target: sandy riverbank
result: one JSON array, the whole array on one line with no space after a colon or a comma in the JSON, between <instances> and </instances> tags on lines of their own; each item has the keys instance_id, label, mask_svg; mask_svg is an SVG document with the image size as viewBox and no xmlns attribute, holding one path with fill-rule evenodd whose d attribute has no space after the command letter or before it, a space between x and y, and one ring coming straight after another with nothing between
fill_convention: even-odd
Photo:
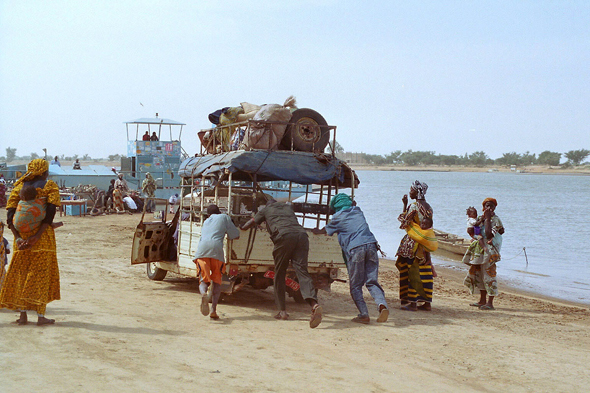
<instances>
[{"instance_id":1,"label":"sandy riverbank","mask_svg":"<svg viewBox=\"0 0 590 393\"><path fill-rule=\"evenodd\" d=\"M587 372L587 355L590 348L590 312L587 308L570 306L522 294L507 288L496 300L497 310L486 313L468 305L473 299L462 285L463 273L439 267L439 277L435 279L435 299L432 313L399 311L397 272L391 261L383 260L380 277L392 312L386 324L357 325L349 321L356 313L345 283L334 283L332 293L319 292L325 311L324 321L315 331L308 328L308 307L288 301L292 320L279 322L272 318L274 307L271 288L264 291L246 289L227 299L219 308L222 320L214 322L198 313L197 281L172 275L160 283L146 279L144 266L129 266L131 237L140 215L115 215L95 217L62 217L65 226L56 230L61 274L62 300L51 303L47 309L48 316L57 319L55 326L15 325L16 313L0 309L0 347L1 391L91 392L95 391L156 392L164 391L245 392L341 391L392 392L419 390L442 392L528 392L585 391L590 378ZM369 302L372 318L376 317L375 307ZM2 208L0 216L4 221L6 212Z\"/></svg>"}]
</instances>

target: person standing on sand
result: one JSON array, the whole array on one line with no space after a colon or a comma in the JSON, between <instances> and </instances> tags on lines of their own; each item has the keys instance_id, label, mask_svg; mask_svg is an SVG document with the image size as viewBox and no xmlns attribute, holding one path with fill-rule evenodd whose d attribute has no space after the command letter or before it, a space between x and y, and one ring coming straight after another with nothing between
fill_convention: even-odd
<instances>
[{"instance_id":1,"label":"person standing on sand","mask_svg":"<svg viewBox=\"0 0 590 393\"><path fill-rule=\"evenodd\" d=\"M299 283L302 296L312 308L310 320L310 328L316 328L322 321L322 307L318 304L317 295L317 290L314 286L312 278L307 270L308 264L309 240L306 230L300 225L291 206L285 203L279 203L272 198L255 216L239 229L246 230L265 221L268 232L274 245L273 254L275 268L274 287L275 302L280 312L274 316L276 320L286 320L290 317L286 311L285 298L286 282L286 273L290 261L296 273Z\"/></svg>"},{"instance_id":2,"label":"person standing on sand","mask_svg":"<svg viewBox=\"0 0 590 393\"><path fill-rule=\"evenodd\" d=\"M4 223L0 218L0 290L1 290L5 275L6 271L7 261L7 255L10 254L10 247L8 241L4 237Z\"/></svg>"},{"instance_id":3,"label":"person standing on sand","mask_svg":"<svg viewBox=\"0 0 590 393\"><path fill-rule=\"evenodd\" d=\"M502 236L505 230L500 219L494 212L498 202L493 198L486 198L483 202L483 215L476 220L483 223L481 234L483 238L483 258L474 258L469 262L470 266L469 272L464 281L464 285L468 287L471 294L474 294L478 288L480 293L480 301L469 305L477 307L481 310L494 310L493 302L494 297L498 295L498 289L496 277L496 263L501 259L500 252L502 244Z\"/></svg>"},{"instance_id":4,"label":"person standing on sand","mask_svg":"<svg viewBox=\"0 0 590 393\"><path fill-rule=\"evenodd\" d=\"M3 176L3 175L0 174L0 208L2 208L6 206L6 192L7 188L6 186L6 182Z\"/></svg>"},{"instance_id":5,"label":"person standing on sand","mask_svg":"<svg viewBox=\"0 0 590 393\"><path fill-rule=\"evenodd\" d=\"M363 287L365 285L378 306L379 316L376 322L387 322L389 312L385 298L384 291L378 282L378 274L379 262L378 251L379 247L376 239L372 233L360 208L355 205L350 196L341 192L331 199L330 206L335 212L330 222L322 229L313 229L314 234L327 234L331 237L334 233L338 234L339 243L346 258L349 275L350 291L351 296L359 312L358 316L351 320L356 323L369 324L370 320L367 305L363 297Z\"/></svg>"},{"instance_id":6,"label":"person standing on sand","mask_svg":"<svg viewBox=\"0 0 590 393\"><path fill-rule=\"evenodd\" d=\"M152 176L151 173L147 172L145 178L142 183L142 190L146 197L147 198L155 198L155 192L157 188L156 182ZM155 210L155 201L148 199L147 202L146 210L149 214Z\"/></svg>"},{"instance_id":7,"label":"person standing on sand","mask_svg":"<svg viewBox=\"0 0 590 393\"><path fill-rule=\"evenodd\" d=\"M115 179L110 179L110 184L106 193L106 200L105 205L107 212L111 210L113 207L113 192L115 188Z\"/></svg>"},{"instance_id":8,"label":"person standing on sand","mask_svg":"<svg viewBox=\"0 0 590 393\"><path fill-rule=\"evenodd\" d=\"M20 325L27 324L27 310L36 311L38 316L37 325L53 324L56 320L45 318L46 305L51 301L60 299L59 271L57 262L55 234L52 226L56 208L61 205L58 185L51 180L47 180L48 175L49 163L43 159L35 159L28 164L27 172L19 179L15 183L7 204L7 223L14 236L13 254L10 266L0 293L0 307L20 311L20 317L16 322ZM45 198L46 208L45 217L39 227L30 231L20 233L13 224L13 219L20 200L20 192L23 187L30 185L37 189L37 198Z\"/></svg>"},{"instance_id":9,"label":"person standing on sand","mask_svg":"<svg viewBox=\"0 0 590 393\"><path fill-rule=\"evenodd\" d=\"M407 234L402 239L396 254L397 258L396 265L400 273L400 290L401 310L414 311L420 310L431 311L434 272L430 256L430 251L434 251L438 245L432 229L433 218L433 211L430 205L425 201L425 194L428 188L427 184L416 180L411 186L409 193L410 198L417 200L408 207L408 195L403 196L402 201L404 206L403 211L398 218L401 223L400 228L406 230ZM424 302L421 306L417 307L417 302Z\"/></svg>"},{"instance_id":10,"label":"person standing on sand","mask_svg":"<svg viewBox=\"0 0 590 393\"><path fill-rule=\"evenodd\" d=\"M222 275L225 269L225 261L223 247L223 242L226 234L229 239L237 239L240 233L227 214L222 214L217 205L213 204L207 207L207 213L209 217L205 220L202 227L200 240L194 257L194 261L197 266L198 274L201 278L199 288L201 295L201 313L215 320L220 319L216 311L221 292ZM212 281L212 304L211 313L209 314L209 297L207 296L208 288Z\"/></svg>"}]
</instances>

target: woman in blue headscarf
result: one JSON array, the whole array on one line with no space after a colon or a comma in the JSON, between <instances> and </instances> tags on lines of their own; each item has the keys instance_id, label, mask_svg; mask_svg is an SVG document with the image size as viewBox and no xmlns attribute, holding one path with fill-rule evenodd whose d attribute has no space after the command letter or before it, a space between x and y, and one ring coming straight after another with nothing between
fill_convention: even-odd
<instances>
[{"instance_id":1,"label":"woman in blue headscarf","mask_svg":"<svg viewBox=\"0 0 590 393\"><path fill-rule=\"evenodd\" d=\"M404 195L402 199L404 208L398 219L401 223L400 228L406 230L407 234L402 239L396 255L397 259L396 266L400 273L400 297L402 310L413 311L421 310L430 311L431 307L433 288L433 270L429 252L436 250L437 244L436 239L432 230L433 220L433 211L430 205L425 201L425 195L428 188L427 184L416 180L411 186L409 193L410 198L416 201L408 206L408 194ZM424 302L421 306L417 307L417 302Z\"/></svg>"}]
</instances>

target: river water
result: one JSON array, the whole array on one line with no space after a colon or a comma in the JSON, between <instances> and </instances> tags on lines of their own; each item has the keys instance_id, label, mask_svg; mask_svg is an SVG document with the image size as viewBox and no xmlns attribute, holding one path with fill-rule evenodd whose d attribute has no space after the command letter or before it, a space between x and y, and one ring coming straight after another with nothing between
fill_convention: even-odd
<instances>
[{"instance_id":1,"label":"river water","mask_svg":"<svg viewBox=\"0 0 590 393\"><path fill-rule=\"evenodd\" d=\"M521 173L487 172L470 173L458 172L376 171L357 171L361 184L355 192L357 203L364 212L371 229L389 258L393 259L398 245L405 232L399 228L397 217L402 210L401 196L408 193L411 184L415 179L428 184L426 199L434 211L434 228L466 237L466 207L473 206L481 212L481 202L487 197L493 197L499 202L495 213L501 218L506 230L501 251L502 259L498 264L498 274L500 279L520 288L547 296L581 303L590 304L590 226L587 221L590 214L590 176L546 175ZM434 256L434 263L450 266L464 266L459 263L440 259ZM528 263L522 248L526 249Z\"/></svg>"}]
</instances>

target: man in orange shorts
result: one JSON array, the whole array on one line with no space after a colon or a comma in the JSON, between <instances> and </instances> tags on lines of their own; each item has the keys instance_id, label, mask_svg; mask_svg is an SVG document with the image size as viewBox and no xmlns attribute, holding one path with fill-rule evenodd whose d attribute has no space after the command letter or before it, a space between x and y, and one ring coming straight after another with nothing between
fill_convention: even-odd
<instances>
[{"instance_id":1,"label":"man in orange shorts","mask_svg":"<svg viewBox=\"0 0 590 393\"><path fill-rule=\"evenodd\" d=\"M207 207L207 214L210 216L204 221L201 232L201 237L195 254L194 261L197 265L198 272L200 277L201 309L202 314L213 319L220 319L216 311L221 292L222 275L225 268L225 261L223 249L223 243L226 233L229 239L235 239L239 237L239 230L233 223L227 214L221 214L217 205L213 204ZM209 285L212 281L212 309L209 315L209 299L207 294Z\"/></svg>"}]
</instances>

